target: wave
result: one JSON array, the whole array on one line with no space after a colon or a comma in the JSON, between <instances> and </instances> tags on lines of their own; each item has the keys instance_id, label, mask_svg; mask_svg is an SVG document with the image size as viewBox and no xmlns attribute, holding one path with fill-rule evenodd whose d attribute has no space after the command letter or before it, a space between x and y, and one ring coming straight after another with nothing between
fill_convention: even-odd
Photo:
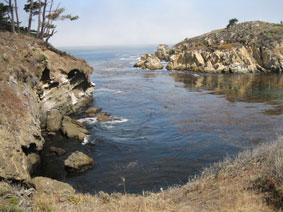
<instances>
[{"instance_id":1,"label":"wave","mask_svg":"<svg viewBox=\"0 0 283 212\"><path fill-rule=\"evenodd\" d=\"M86 144L90 143L90 135L86 135L82 143L82 145L86 145Z\"/></svg>"},{"instance_id":2,"label":"wave","mask_svg":"<svg viewBox=\"0 0 283 212\"><path fill-rule=\"evenodd\" d=\"M107 88L98 88L100 89L96 89L95 92L104 91L108 92L112 92L116 94L124 93L124 91L111 89Z\"/></svg>"},{"instance_id":3,"label":"wave","mask_svg":"<svg viewBox=\"0 0 283 212\"><path fill-rule=\"evenodd\" d=\"M128 119L122 118L113 117L116 119L119 119L117 120L109 121L101 123L103 127L108 128L106 129L111 129L115 127L114 125L119 123L123 123L128 122Z\"/></svg>"},{"instance_id":4,"label":"wave","mask_svg":"<svg viewBox=\"0 0 283 212\"><path fill-rule=\"evenodd\" d=\"M88 118L90 117L86 118L82 118L77 120L82 123L85 122L88 124L93 124L97 123L97 118L95 117Z\"/></svg>"}]
</instances>

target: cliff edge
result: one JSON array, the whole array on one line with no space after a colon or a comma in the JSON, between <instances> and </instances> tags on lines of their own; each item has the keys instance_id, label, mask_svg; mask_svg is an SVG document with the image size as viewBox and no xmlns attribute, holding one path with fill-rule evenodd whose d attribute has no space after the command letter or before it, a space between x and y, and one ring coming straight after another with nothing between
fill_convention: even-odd
<instances>
[{"instance_id":1,"label":"cliff edge","mask_svg":"<svg viewBox=\"0 0 283 212\"><path fill-rule=\"evenodd\" d=\"M154 69L150 63L153 59L156 67L158 66L156 64L161 65L161 59L168 62L166 69L171 70L187 70L214 73L242 73L265 72L283 72L283 24L275 24L258 21L251 21L238 24L230 28L217 30L211 32L203 35L188 39L176 44L170 49L164 45L159 45L157 52L154 54L148 54L140 59L135 65L135 67Z\"/></svg>"},{"instance_id":2,"label":"cliff edge","mask_svg":"<svg viewBox=\"0 0 283 212\"><path fill-rule=\"evenodd\" d=\"M78 111L82 107L92 100L92 93L94 89L94 85L90 80L90 76L93 70L84 60L75 58L71 56L61 52L40 40L35 39L31 37L22 35L17 35L7 32L0 32L0 147L0 178L22 181L30 181L30 173L40 160L38 152L42 149L44 142L41 131L46 129L48 116L52 110L63 116L71 114Z\"/></svg>"}]
</instances>

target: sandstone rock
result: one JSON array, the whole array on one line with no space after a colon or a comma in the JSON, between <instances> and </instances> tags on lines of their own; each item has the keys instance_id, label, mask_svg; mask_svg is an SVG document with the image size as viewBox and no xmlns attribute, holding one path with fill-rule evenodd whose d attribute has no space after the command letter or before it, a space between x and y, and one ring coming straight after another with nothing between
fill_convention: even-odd
<instances>
[{"instance_id":1,"label":"sandstone rock","mask_svg":"<svg viewBox=\"0 0 283 212\"><path fill-rule=\"evenodd\" d=\"M104 113L98 113L96 116L98 121L101 122L106 122L110 121L119 120L119 119L114 118L109 115L110 114Z\"/></svg>"},{"instance_id":2,"label":"sandstone rock","mask_svg":"<svg viewBox=\"0 0 283 212\"><path fill-rule=\"evenodd\" d=\"M65 154L65 150L59 147L52 146L49 148L49 152L52 153L56 154L57 156L61 156Z\"/></svg>"},{"instance_id":3,"label":"sandstone rock","mask_svg":"<svg viewBox=\"0 0 283 212\"><path fill-rule=\"evenodd\" d=\"M96 114L102 111L102 108L88 108L85 112L85 113L90 114Z\"/></svg>"},{"instance_id":4,"label":"sandstone rock","mask_svg":"<svg viewBox=\"0 0 283 212\"><path fill-rule=\"evenodd\" d=\"M37 191L37 192L42 193L49 194L66 195L70 195L75 193L75 191L73 187L66 183L60 182L59 181L44 177L37 177L32 179L32 183Z\"/></svg>"},{"instance_id":5,"label":"sandstone rock","mask_svg":"<svg viewBox=\"0 0 283 212\"><path fill-rule=\"evenodd\" d=\"M159 58L154 54L145 54L145 55L141 57L141 59L133 66L135 67L139 67L145 69L155 70L162 69L163 67L163 66Z\"/></svg>"},{"instance_id":6,"label":"sandstone rock","mask_svg":"<svg viewBox=\"0 0 283 212\"><path fill-rule=\"evenodd\" d=\"M276 28L274 24L255 21L242 23L230 29L225 29L213 31L190 39L186 39L171 48L167 66L167 70L188 70L215 73L239 73L262 72L283 72L283 28ZM165 57L163 53L167 51L160 46L156 54L161 60ZM144 58L138 62L137 65L144 68L145 62Z\"/></svg>"},{"instance_id":7,"label":"sandstone rock","mask_svg":"<svg viewBox=\"0 0 283 212\"><path fill-rule=\"evenodd\" d=\"M89 169L94 167L95 164L93 159L88 156L85 154L81 152L75 151L77 152L72 153L64 162L65 167L68 172L83 172Z\"/></svg>"},{"instance_id":8,"label":"sandstone rock","mask_svg":"<svg viewBox=\"0 0 283 212\"><path fill-rule=\"evenodd\" d=\"M32 154L28 154L27 159L28 165L28 169L30 173L33 173L36 168L40 165L40 162L41 160L39 155L35 153L30 153Z\"/></svg>"},{"instance_id":9,"label":"sandstone rock","mask_svg":"<svg viewBox=\"0 0 283 212\"><path fill-rule=\"evenodd\" d=\"M53 110L49 111L47 118L47 130L51 132L54 132L60 130L61 126L62 119L63 117L61 113L57 110L55 109L51 109Z\"/></svg>"},{"instance_id":10,"label":"sandstone rock","mask_svg":"<svg viewBox=\"0 0 283 212\"><path fill-rule=\"evenodd\" d=\"M62 125L62 129L63 133L67 135L67 137L71 138L76 137L83 141L85 137L87 132L89 132L85 129L81 127L83 127L83 124L67 116L64 116L63 118Z\"/></svg>"},{"instance_id":11,"label":"sandstone rock","mask_svg":"<svg viewBox=\"0 0 283 212\"><path fill-rule=\"evenodd\" d=\"M168 46L164 44L159 44L157 50L157 52L155 53L157 57L161 60L169 61L169 50L170 50Z\"/></svg>"}]
</instances>

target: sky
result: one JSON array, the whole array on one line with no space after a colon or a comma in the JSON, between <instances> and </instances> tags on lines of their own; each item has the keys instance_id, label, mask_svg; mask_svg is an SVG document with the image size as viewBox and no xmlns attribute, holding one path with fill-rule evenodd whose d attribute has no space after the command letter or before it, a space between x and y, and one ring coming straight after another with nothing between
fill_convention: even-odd
<instances>
[{"instance_id":1,"label":"sky","mask_svg":"<svg viewBox=\"0 0 283 212\"><path fill-rule=\"evenodd\" d=\"M81 17L76 21L60 21L56 22L58 32L49 40L55 47L88 46L139 45L146 45L163 43L168 44L174 44L183 40L188 37L196 36L208 32L212 30L226 27L230 19L236 18L241 22L256 20L277 23L283 20L283 0L79 0L54 0L59 3L66 8L66 12ZM20 9L20 18L23 22L23 26L27 21L27 14ZM18 0L19 9L23 8L25 0Z\"/></svg>"}]
</instances>

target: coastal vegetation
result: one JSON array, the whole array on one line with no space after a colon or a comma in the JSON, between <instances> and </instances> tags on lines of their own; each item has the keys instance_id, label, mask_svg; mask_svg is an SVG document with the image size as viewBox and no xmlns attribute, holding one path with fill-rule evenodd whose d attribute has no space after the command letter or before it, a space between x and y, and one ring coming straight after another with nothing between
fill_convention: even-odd
<instances>
[{"instance_id":1,"label":"coastal vegetation","mask_svg":"<svg viewBox=\"0 0 283 212\"><path fill-rule=\"evenodd\" d=\"M4 182L0 183L0 201L2 211L38 211L63 212L82 211L86 212L97 211L119 211L123 212L146 211L158 211L162 212L177 211L188 211L192 212L205 211L216 212L227 211L231 212L244 211L249 212L260 211L264 212L279 211L283 210L283 137L279 134L277 139L266 144L263 144L252 150L248 150L241 153L234 158L228 157L221 162L212 165L204 169L201 175L191 178L186 185L178 186L173 186L167 190L156 192L145 192L141 195L127 194L127 188L125 185L125 192L108 194L103 192L100 192L94 195L86 194L68 194L70 195L39 193L34 190Z\"/></svg>"}]
</instances>

